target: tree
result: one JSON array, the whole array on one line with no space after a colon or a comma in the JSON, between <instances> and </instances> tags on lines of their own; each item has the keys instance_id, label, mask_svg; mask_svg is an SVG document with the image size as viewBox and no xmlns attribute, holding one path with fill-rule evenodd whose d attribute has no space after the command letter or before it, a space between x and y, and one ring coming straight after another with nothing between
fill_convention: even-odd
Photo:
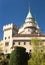
<instances>
[{"instance_id":1,"label":"tree","mask_svg":"<svg viewBox=\"0 0 45 65\"><path fill-rule=\"evenodd\" d=\"M33 39L32 37L31 44L33 48L33 51L37 53L38 52L39 52L43 51L42 46L43 46L43 42L39 39L35 37Z\"/></svg>"},{"instance_id":2,"label":"tree","mask_svg":"<svg viewBox=\"0 0 45 65\"><path fill-rule=\"evenodd\" d=\"M44 59L43 55L44 57L42 46L43 46L43 42L39 39L37 38L33 38L31 41L31 42L33 49L31 57L32 58L28 61L28 65L39 65L43 64L44 60Z\"/></svg>"},{"instance_id":3,"label":"tree","mask_svg":"<svg viewBox=\"0 0 45 65\"><path fill-rule=\"evenodd\" d=\"M26 53L26 49L22 47L15 47L15 48L12 52L10 56L10 60L9 65L27 65L28 55L28 53Z\"/></svg>"}]
</instances>

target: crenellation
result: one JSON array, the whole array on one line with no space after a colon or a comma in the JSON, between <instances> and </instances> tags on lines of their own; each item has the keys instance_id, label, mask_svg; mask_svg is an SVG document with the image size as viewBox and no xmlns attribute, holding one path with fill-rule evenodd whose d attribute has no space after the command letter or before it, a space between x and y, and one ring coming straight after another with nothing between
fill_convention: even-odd
<instances>
[{"instance_id":1,"label":"crenellation","mask_svg":"<svg viewBox=\"0 0 45 65\"><path fill-rule=\"evenodd\" d=\"M13 23L6 25L3 26L3 31L6 29L11 28L12 30L13 26Z\"/></svg>"}]
</instances>

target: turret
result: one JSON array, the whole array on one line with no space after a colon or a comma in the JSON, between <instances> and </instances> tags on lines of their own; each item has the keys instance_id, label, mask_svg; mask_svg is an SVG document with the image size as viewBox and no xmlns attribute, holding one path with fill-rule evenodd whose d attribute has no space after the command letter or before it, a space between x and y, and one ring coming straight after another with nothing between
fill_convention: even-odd
<instances>
[{"instance_id":1,"label":"turret","mask_svg":"<svg viewBox=\"0 0 45 65\"><path fill-rule=\"evenodd\" d=\"M5 50L4 48L4 53L10 53L11 51L10 50L12 46L13 42L13 37L16 36L14 35L18 33L18 29L16 25L11 24L13 23L3 26L4 36L3 34L4 46Z\"/></svg>"},{"instance_id":2,"label":"turret","mask_svg":"<svg viewBox=\"0 0 45 65\"><path fill-rule=\"evenodd\" d=\"M26 17L25 22L21 28L19 29L18 33L21 34L36 34L40 33L40 30L38 25L35 21L35 17L34 19L31 13L30 8Z\"/></svg>"}]
</instances>

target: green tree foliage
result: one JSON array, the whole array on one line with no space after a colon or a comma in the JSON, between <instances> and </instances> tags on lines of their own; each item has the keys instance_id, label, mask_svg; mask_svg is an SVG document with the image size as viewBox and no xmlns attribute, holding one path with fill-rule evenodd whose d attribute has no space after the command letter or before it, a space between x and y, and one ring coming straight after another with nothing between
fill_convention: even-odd
<instances>
[{"instance_id":1,"label":"green tree foliage","mask_svg":"<svg viewBox=\"0 0 45 65\"><path fill-rule=\"evenodd\" d=\"M32 38L31 43L33 48L33 52L34 50L37 54L37 52L42 52L40 51L44 49L42 49L43 43L40 39L36 38Z\"/></svg>"},{"instance_id":2,"label":"green tree foliage","mask_svg":"<svg viewBox=\"0 0 45 65\"><path fill-rule=\"evenodd\" d=\"M28 65L45 65L45 53L42 51L45 50L41 47L43 47L43 42L37 38L33 38L31 41L31 43L33 48L32 51L33 49L31 57L28 62Z\"/></svg>"},{"instance_id":3,"label":"green tree foliage","mask_svg":"<svg viewBox=\"0 0 45 65\"><path fill-rule=\"evenodd\" d=\"M26 53L26 49L22 47L15 47L15 48L12 52L10 56L10 60L9 65L27 65L27 61L29 56L28 57L28 53Z\"/></svg>"},{"instance_id":4,"label":"green tree foliage","mask_svg":"<svg viewBox=\"0 0 45 65\"><path fill-rule=\"evenodd\" d=\"M8 61L10 60L6 57L7 56L2 53L0 53L0 65L8 65Z\"/></svg>"}]
</instances>

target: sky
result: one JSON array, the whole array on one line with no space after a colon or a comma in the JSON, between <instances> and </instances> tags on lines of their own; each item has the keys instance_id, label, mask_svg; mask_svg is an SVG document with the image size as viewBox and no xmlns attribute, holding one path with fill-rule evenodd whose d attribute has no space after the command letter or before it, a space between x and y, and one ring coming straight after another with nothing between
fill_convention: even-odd
<instances>
[{"instance_id":1,"label":"sky","mask_svg":"<svg viewBox=\"0 0 45 65\"><path fill-rule=\"evenodd\" d=\"M3 37L3 26L7 24L13 23L17 25L19 28L25 21L25 19L28 13L29 6L30 4L30 8L33 18L35 18L36 19L39 26L43 34L45 34L45 0L0 0L0 39L4 38Z\"/></svg>"}]
</instances>

